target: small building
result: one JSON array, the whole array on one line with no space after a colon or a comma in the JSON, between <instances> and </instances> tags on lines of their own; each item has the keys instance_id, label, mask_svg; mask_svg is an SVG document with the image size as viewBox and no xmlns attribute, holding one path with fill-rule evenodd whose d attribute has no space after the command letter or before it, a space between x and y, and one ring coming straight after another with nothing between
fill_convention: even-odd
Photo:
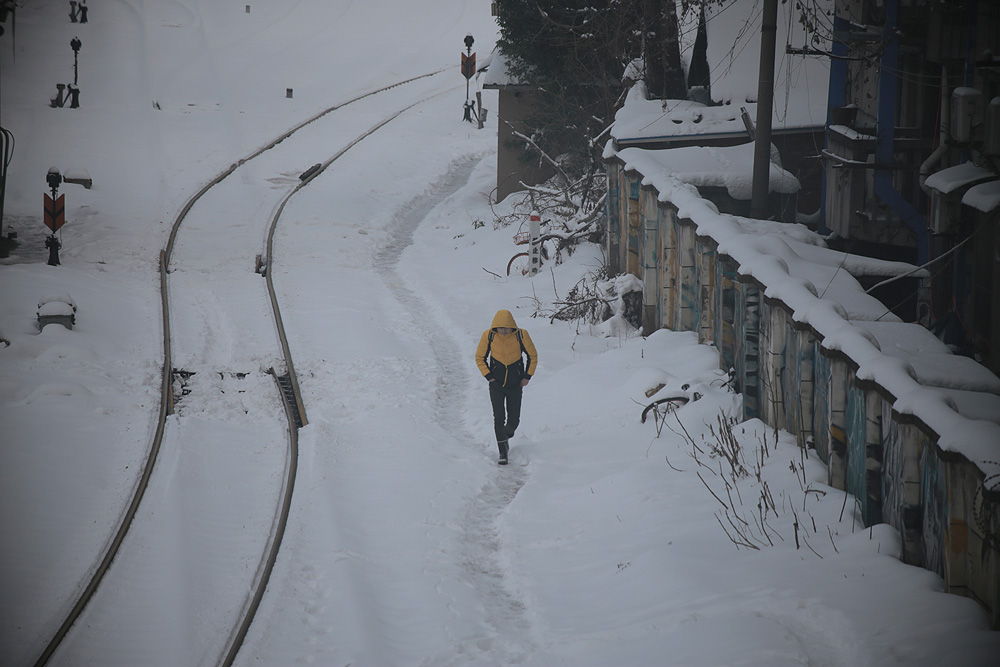
<instances>
[{"instance_id":1,"label":"small building","mask_svg":"<svg viewBox=\"0 0 1000 667\"><path fill-rule=\"evenodd\" d=\"M518 82L509 70L506 58L497 47L480 68L483 90L498 90L498 103L497 118L498 132L496 201L503 201L509 194L525 189L523 184L536 185L550 178L555 172L546 164L528 160L523 147L525 142L517 137L516 133L531 133L527 122L540 92L530 86Z\"/></svg>"},{"instance_id":2,"label":"small building","mask_svg":"<svg viewBox=\"0 0 1000 667\"><path fill-rule=\"evenodd\" d=\"M614 149L637 148L660 150L697 146L723 147L752 144L755 136L760 56L760 7L754 3L728 3L724 6L705 7L705 58L711 78L707 90L691 90L690 100L650 99L641 78L631 88L611 130ZM772 162L795 177L800 185L793 197L772 199L767 217L818 226L821 218L822 194L822 165L818 157L822 147L827 108L829 60L807 49L785 48L809 44L822 48L825 43L812 41L812 36L799 22L798 10L793 3L782 3L777 21L773 109L771 121ZM682 31L682 59L694 59L694 29Z\"/></svg>"}]
</instances>

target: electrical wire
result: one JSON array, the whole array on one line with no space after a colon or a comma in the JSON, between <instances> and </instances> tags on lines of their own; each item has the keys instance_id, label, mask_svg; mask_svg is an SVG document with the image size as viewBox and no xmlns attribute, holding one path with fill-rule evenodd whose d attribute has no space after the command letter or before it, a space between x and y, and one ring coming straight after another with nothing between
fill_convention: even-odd
<instances>
[{"instance_id":1,"label":"electrical wire","mask_svg":"<svg viewBox=\"0 0 1000 667\"><path fill-rule=\"evenodd\" d=\"M898 308L911 299L919 294L921 288L918 288L911 293L893 307L888 309L873 321L878 321ZM924 268L951 254L956 251L966 242L976 235L977 230L959 244L946 253L919 268ZM937 269L931 276L931 283L950 266L946 264ZM891 281L884 281L883 284ZM874 289L877 285L869 289ZM931 313L932 318L934 313Z\"/></svg>"},{"instance_id":2,"label":"electrical wire","mask_svg":"<svg viewBox=\"0 0 1000 667\"><path fill-rule=\"evenodd\" d=\"M885 280L864 291L869 295L873 290L901 279L909 276L917 272L924 269L956 252L970 240L975 236L977 232L973 232L969 236L946 252L924 264L915 268L908 272Z\"/></svg>"}]
</instances>

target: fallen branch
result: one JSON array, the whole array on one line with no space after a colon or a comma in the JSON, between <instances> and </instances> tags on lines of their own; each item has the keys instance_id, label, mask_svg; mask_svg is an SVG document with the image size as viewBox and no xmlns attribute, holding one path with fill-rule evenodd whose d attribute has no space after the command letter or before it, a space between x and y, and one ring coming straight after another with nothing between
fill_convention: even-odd
<instances>
[{"instance_id":1,"label":"fallen branch","mask_svg":"<svg viewBox=\"0 0 1000 667\"><path fill-rule=\"evenodd\" d=\"M744 542L737 541L729 532L716 513L715 517L720 526L726 534L730 541L734 543L738 548L741 546L754 549L759 550L755 545Z\"/></svg>"},{"instance_id":2,"label":"fallen branch","mask_svg":"<svg viewBox=\"0 0 1000 667\"><path fill-rule=\"evenodd\" d=\"M709 491L713 497L715 497L722 506L728 510L729 506L716 495L702 477L701 478L700 472L695 471L698 477Z\"/></svg>"}]
</instances>

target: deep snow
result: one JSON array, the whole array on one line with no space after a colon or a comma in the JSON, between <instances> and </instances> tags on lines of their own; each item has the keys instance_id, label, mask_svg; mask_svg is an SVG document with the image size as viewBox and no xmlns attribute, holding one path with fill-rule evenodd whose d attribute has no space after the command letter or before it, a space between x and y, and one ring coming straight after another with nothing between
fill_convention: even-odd
<instances>
[{"instance_id":1,"label":"deep snow","mask_svg":"<svg viewBox=\"0 0 1000 667\"><path fill-rule=\"evenodd\" d=\"M482 132L460 121L464 90L457 56L469 31L485 55L497 33L485 1L432 0L413 10L387 0L263 4L127 0L92 5L88 25L70 24L64 2L36 1L18 9L16 34L0 38L1 122L16 138L3 231L17 230L21 246L0 265L0 330L11 346L0 348L0 648L5 664L31 664L68 609L120 519L153 434L162 351L156 265L170 226L186 199L224 168L320 110L411 76L452 69L353 104L234 173L181 232L172 282L188 317L178 317L179 364L201 370L175 415L134 530L96 599L55 657L53 664L215 664L274 517L275 489L286 459L272 399L255 400L237 411L222 395L266 396L268 357L255 352L269 335L255 316L261 280L251 272L267 216L298 175L400 108L421 102L352 149L287 205L275 239L274 276L308 412L294 504L277 569L236 664L896 665L993 664L1000 642L974 601L942 593L939 577L896 561L898 538L888 526L861 529L844 494L824 486L821 464L757 421L733 427L750 474L733 480L710 451L719 417L735 413L739 398L724 390L716 352L685 333L608 337L605 330L536 317L603 261L599 247L586 247L534 278L497 278L514 252L513 227L495 229L488 199L495 180L495 115ZM486 388L472 361L479 335L498 308L508 308L531 334L541 356L508 467L497 467ZM63 185L68 204L61 267L46 266L40 213L45 171L87 169L95 188ZM751 524L766 482L774 503L753 549L737 549L722 528L724 503ZM648 391L663 383L662 394L688 384L704 396L660 422L638 420ZM79 306L75 328L34 326L38 298L66 292ZM71 80L72 37L80 36L81 109L49 109L55 83ZM214 289L245 279L244 299L213 303Z\"/></svg>"}]
</instances>

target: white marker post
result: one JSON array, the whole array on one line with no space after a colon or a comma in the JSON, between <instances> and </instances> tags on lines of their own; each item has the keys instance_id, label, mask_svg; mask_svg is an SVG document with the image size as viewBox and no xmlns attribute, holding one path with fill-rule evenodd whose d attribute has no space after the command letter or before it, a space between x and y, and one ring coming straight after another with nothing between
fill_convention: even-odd
<instances>
[{"instance_id":1,"label":"white marker post","mask_svg":"<svg viewBox=\"0 0 1000 667\"><path fill-rule=\"evenodd\" d=\"M529 254L530 262L529 275L534 276L539 272L541 264L540 220L540 214L536 211L532 211L529 216L530 249Z\"/></svg>"}]
</instances>

